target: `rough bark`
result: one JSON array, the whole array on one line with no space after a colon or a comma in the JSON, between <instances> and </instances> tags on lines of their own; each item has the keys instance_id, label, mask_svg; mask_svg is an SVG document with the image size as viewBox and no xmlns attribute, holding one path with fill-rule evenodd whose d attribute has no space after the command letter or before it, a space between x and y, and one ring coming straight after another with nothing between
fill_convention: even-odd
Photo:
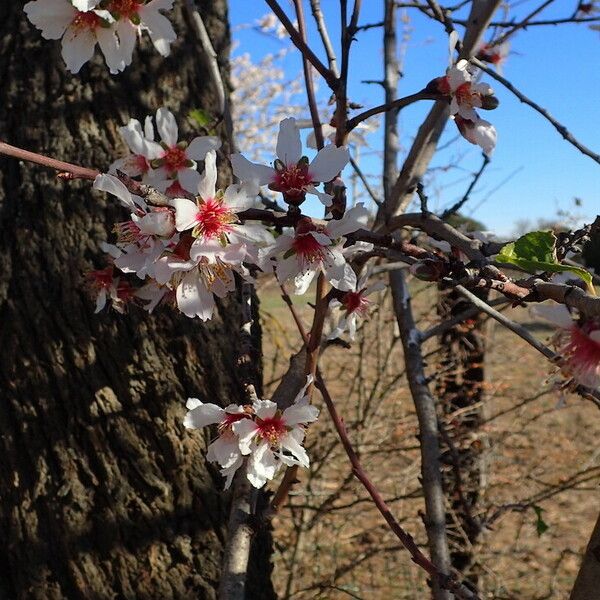
<instances>
[{"instance_id":1,"label":"rough bark","mask_svg":"<svg viewBox=\"0 0 600 600\"><path fill-rule=\"evenodd\" d=\"M216 598L230 498L221 492L221 475L203 460L208 435L183 430L184 401L188 395L223 404L242 398L235 369L236 341L239 337L239 298L222 303L213 322L205 326L165 308L150 316L134 307L122 316L112 311L95 315L93 301L85 287L85 270L104 267L98 245L108 238L113 222L127 218L115 202L91 191L89 182L62 182L39 167L0 157L0 447L2 462L0 477L0 599ZM75 77L63 69L59 42L45 41L25 19L22 1L0 2L0 138L15 145L102 170L123 150L115 129L131 117L142 118L164 104L176 114L183 133L190 134L189 109L214 106L214 99L192 30L178 6L172 14L179 37L168 60L160 57L146 39L127 72L112 78L98 56ZM274 598L269 578L268 537L264 531L256 538L247 590L250 598ZM204 1L203 15L219 57L225 65L229 44L225 1Z\"/></svg>"},{"instance_id":2,"label":"rough bark","mask_svg":"<svg viewBox=\"0 0 600 600\"><path fill-rule=\"evenodd\" d=\"M458 571L476 588L478 579L478 571L474 564L473 545L481 531L476 518L483 472L482 468L481 425L485 375L484 366L485 352L484 321L480 315L447 331L441 336L442 358L437 388L437 394L447 419L441 442L444 450L442 455L444 484L451 510L448 516L448 535L451 542L451 554L452 566ZM438 311L442 321L468 310L472 305L454 291L440 291Z\"/></svg>"},{"instance_id":3,"label":"rough bark","mask_svg":"<svg viewBox=\"0 0 600 600\"><path fill-rule=\"evenodd\" d=\"M597 521L587 547L573 588L570 595L569 600L591 600L597 597L600 586L600 516Z\"/></svg>"}]
</instances>

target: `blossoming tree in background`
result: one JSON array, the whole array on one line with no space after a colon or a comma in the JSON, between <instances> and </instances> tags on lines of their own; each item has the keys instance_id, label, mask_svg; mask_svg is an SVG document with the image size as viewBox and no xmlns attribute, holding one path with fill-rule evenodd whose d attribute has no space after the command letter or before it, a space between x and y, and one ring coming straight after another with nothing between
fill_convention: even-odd
<instances>
[{"instance_id":1,"label":"blossoming tree in background","mask_svg":"<svg viewBox=\"0 0 600 600\"><path fill-rule=\"evenodd\" d=\"M488 163L499 140L494 125L479 114L499 107L492 87L482 77L513 87L486 64L499 65L506 57L507 38L529 24L542 7L502 34L487 33L500 0L476 0L451 10L429 1L419 8L444 27L449 39L451 65L411 94L398 99L386 65L386 103L362 110L351 103L348 76L352 65L350 49L358 34L361 2L341 3L342 37L335 50L317 1L311 4L321 40L307 40L303 1L296 0L289 16L276 0L265 1L273 12L259 27L290 38L303 64L307 110L313 130L304 149L298 119L283 114L276 133L260 149L244 140L244 124L238 113L238 131L232 131L226 88L209 33L192 0L186 2L186 23L193 23L196 45L185 53L184 84L164 69L160 82L170 91L162 102L152 96L151 108L130 114L124 96L148 82L178 41L170 19L173 0L34 0L25 5L24 12L49 45L59 42L66 68L76 74L91 60L86 83L101 75L107 111L122 80L110 80L93 57L97 44L111 74L131 69L132 77L118 95L122 122L115 126L94 115L94 128L103 132L101 156L91 149L80 156L83 167L65 161L46 143L43 154L0 142L0 153L56 170L64 187L86 185L107 195L112 234L102 241L106 262L86 275L94 296L84 320L106 319L141 337L139 352L144 352L146 329L157 349L145 364L130 363L132 406L152 398L151 410L129 416L161 441L154 444L141 437L149 448L136 467L147 503L136 509L135 495L129 491L119 516L130 519L133 512L182 512L182 521L199 518L189 505L191 495L170 488L170 478L178 482L182 447L206 428L211 444L183 466L192 472L197 461L206 483L206 462L217 463L225 488L234 488L218 581L205 582L205 597L235 598L271 596L264 524L279 512L293 487L303 485L297 469L311 467L305 444L318 418L327 412L355 474L397 540L427 576L434 599L483 597L474 580L454 571L449 548L436 400L426 375L422 346L427 333L418 328L411 304L413 277L454 290L472 302L467 312L437 324L438 331L484 312L539 351L559 373L556 386L600 404L600 301L595 294L593 274L574 261L585 241L598 233L598 221L559 236L547 231L532 231L516 240L501 243L464 232L429 210L423 179L447 119L454 120L461 143L479 145ZM328 373L320 369L320 353L332 338L360 336L360 325L385 289L390 291L403 350L403 369L418 418L427 548L418 546L387 505L362 462L328 387ZM298 327L298 350L272 399L261 397L253 286L258 278L274 278L287 298ZM343 171L349 165L369 188L354 156L353 135L373 117L384 114L382 193L372 213L360 201L348 207ZM510 308L549 301L560 307L560 333L553 351L511 319ZM433 103L400 169L393 146L397 112L414 103ZM124 407L112 388L124 387L115 373L115 383L100 386L77 432L95 452L98 442L91 417L119 415ZM193 576L192 538L182 531L175 541L157 543L157 551L178 553L187 568L167 581L184 598L203 587ZM118 362L119 344L107 333L109 352L99 348L68 359L68 369L83 371L98 362ZM59 569L44 568L65 598L76 588L87 566L70 566L68 557ZM125 418L113 434L109 420L104 421L108 446L115 445L114 463L137 450ZM119 558L136 564L126 579L136 595L165 595L165 586L151 587L130 551ZM311 325L306 330L285 290L288 284L296 296L309 294L314 307ZM136 78L135 44L146 32L158 53ZM187 88L205 87L210 79L217 109L198 111ZM325 124L314 93L314 78L331 90L333 115ZM75 463L70 469L86 471L82 479L104 494L95 471L111 471L111 464ZM537 108L575 148L600 164L600 157L578 141L542 109ZM107 567L90 584L99 596L120 585ZM113 519L116 506L99 502L94 493L87 496L88 515L107 509L104 521ZM78 551L74 538L94 537L78 520L64 543ZM307 195L315 195L323 205L323 218L305 213ZM207 129L202 136L179 131L188 118ZM61 488L45 487L46 496L70 494L67 480ZM65 421L81 419L70 395ZM26 583L5 584L19 597L27 597ZM507 311L497 312L483 291L495 294ZM387 41L394 32L388 17L394 3L385 2ZM182 398L183 382L187 393L191 382L203 388L186 399ZM110 535L110 544L129 543L127 534ZM156 375L164 369L173 369L171 385ZM154 405L167 394L171 413ZM324 327L330 314L337 318L332 332ZM118 495L118 476L105 477ZM97 313L112 306L118 312L92 316L94 306ZM148 457L165 453L154 469ZM49 516L45 526L50 534L57 525ZM202 82L195 63L206 65ZM43 472L55 458L44 455ZM326 410L316 407L318 389ZM167 498L186 497L180 507ZM214 480L211 491L216 496L221 484ZM180 27L180 6L172 11ZM46 61L47 70L63 69ZM273 496L264 492L273 481Z\"/></svg>"}]
</instances>

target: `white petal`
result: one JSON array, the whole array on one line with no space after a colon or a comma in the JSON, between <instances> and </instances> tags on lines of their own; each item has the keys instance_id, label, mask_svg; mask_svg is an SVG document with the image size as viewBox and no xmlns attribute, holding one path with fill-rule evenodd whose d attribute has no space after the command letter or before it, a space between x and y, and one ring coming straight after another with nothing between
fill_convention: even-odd
<instances>
[{"instance_id":1,"label":"white petal","mask_svg":"<svg viewBox=\"0 0 600 600\"><path fill-rule=\"evenodd\" d=\"M247 477L253 486L257 488L263 487L267 481L273 479L278 469L279 465L267 443L263 442L252 454L248 462L247 473Z\"/></svg>"},{"instance_id":2,"label":"white petal","mask_svg":"<svg viewBox=\"0 0 600 600\"><path fill-rule=\"evenodd\" d=\"M131 194L120 180L111 175L104 174L100 174L94 179L93 188L102 191L107 192L115 196L121 200L122 204L132 210L136 210L136 205Z\"/></svg>"},{"instance_id":3,"label":"white petal","mask_svg":"<svg viewBox=\"0 0 600 600\"><path fill-rule=\"evenodd\" d=\"M219 436L213 443L208 446L206 457L209 462L218 462L223 468L227 468L236 463L239 459L241 454L239 449L237 437L232 436L228 431L228 434L223 436Z\"/></svg>"},{"instance_id":4,"label":"white petal","mask_svg":"<svg viewBox=\"0 0 600 600\"><path fill-rule=\"evenodd\" d=\"M105 61L111 73L122 72L131 61L131 56L127 63L123 54L123 47L119 45L114 28L112 27L96 27L96 36L101 50L105 58Z\"/></svg>"},{"instance_id":5,"label":"white petal","mask_svg":"<svg viewBox=\"0 0 600 600\"><path fill-rule=\"evenodd\" d=\"M336 288L343 291L348 291L355 290L357 281L355 273L345 259L339 248L331 250L330 257L323 263L323 269L326 279Z\"/></svg>"},{"instance_id":6,"label":"white petal","mask_svg":"<svg viewBox=\"0 0 600 600\"><path fill-rule=\"evenodd\" d=\"M65 62L67 69L73 73L78 73L82 66L92 58L96 42L96 36L90 29L80 29L69 25L62 40L62 56Z\"/></svg>"},{"instance_id":7,"label":"white petal","mask_svg":"<svg viewBox=\"0 0 600 600\"><path fill-rule=\"evenodd\" d=\"M292 435L286 434L281 438L280 442L282 447L291 452L301 465L308 469L309 466L309 459L307 454L305 450L301 445Z\"/></svg>"},{"instance_id":8,"label":"white petal","mask_svg":"<svg viewBox=\"0 0 600 600\"><path fill-rule=\"evenodd\" d=\"M120 54L125 66L127 66L131 64L135 47L137 42L137 36L138 28L132 22L125 18L118 21L116 25L116 30L119 41L119 48Z\"/></svg>"},{"instance_id":9,"label":"white petal","mask_svg":"<svg viewBox=\"0 0 600 600\"><path fill-rule=\"evenodd\" d=\"M197 429L222 422L225 416L225 411L220 407L214 404L208 403L201 403L198 406L190 410L185 417L183 423L186 428Z\"/></svg>"},{"instance_id":10,"label":"white petal","mask_svg":"<svg viewBox=\"0 0 600 600\"><path fill-rule=\"evenodd\" d=\"M188 410L192 410L203 404L199 399L195 398L189 398L186 402L186 407Z\"/></svg>"},{"instance_id":11,"label":"white petal","mask_svg":"<svg viewBox=\"0 0 600 600\"><path fill-rule=\"evenodd\" d=\"M294 165L300 160L302 153L302 148L299 130L296 124L296 120L293 117L284 119L280 123L280 127L277 141L276 152L277 157L286 165Z\"/></svg>"},{"instance_id":12,"label":"white petal","mask_svg":"<svg viewBox=\"0 0 600 600\"><path fill-rule=\"evenodd\" d=\"M182 188L187 191L195 195L197 194L201 179L200 173L196 169L192 168L185 168L178 171L177 178Z\"/></svg>"},{"instance_id":13,"label":"white petal","mask_svg":"<svg viewBox=\"0 0 600 600\"><path fill-rule=\"evenodd\" d=\"M327 232L332 239L336 239L347 234L368 226L369 213L362 203L358 203L358 204L346 212L340 220L333 219L329 221L326 227Z\"/></svg>"},{"instance_id":14,"label":"white petal","mask_svg":"<svg viewBox=\"0 0 600 600\"><path fill-rule=\"evenodd\" d=\"M218 137L210 136L195 137L186 150L186 156L192 160L204 160L207 153L212 150L216 150L221 147L221 142Z\"/></svg>"},{"instance_id":15,"label":"white petal","mask_svg":"<svg viewBox=\"0 0 600 600\"><path fill-rule=\"evenodd\" d=\"M220 474L226 478L225 484L224 485L224 489L227 490L231 485L233 478L235 474L239 468L243 463L243 458L240 456L232 465L226 468L221 469Z\"/></svg>"},{"instance_id":16,"label":"white petal","mask_svg":"<svg viewBox=\"0 0 600 600\"><path fill-rule=\"evenodd\" d=\"M229 207L232 211L237 212L245 210L254 206L259 190L258 185L253 182L248 182L241 184L232 184L227 187L224 194L224 204Z\"/></svg>"},{"instance_id":17,"label":"white petal","mask_svg":"<svg viewBox=\"0 0 600 600\"><path fill-rule=\"evenodd\" d=\"M217 172L216 165L216 152L212 150L206 154L205 161L205 170L197 188L198 193L203 200L214 198L216 191Z\"/></svg>"},{"instance_id":18,"label":"white petal","mask_svg":"<svg viewBox=\"0 0 600 600\"><path fill-rule=\"evenodd\" d=\"M304 402L298 402L292 405L283 412L283 419L287 427L294 427L295 425L313 422L317 420L319 413L318 408L309 404L308 401Z\"/></svg>"},{"instance_id":19,"label":"white petal","mask_svg":"<svg viewBox=\"0 0 600 600\"><path fill-rule=\"evenodd\" d=\"M100 2L100 0L71 0L72 4L76 8L80 11L85 12L89 11L96 7Z\"/></svg>"},{"instance_id":20,"label":"white petal","mask_svg":"<svg viewBox=\"0 0 600 600\"><path fill-rule=\"evenodd\" d=\"M321 149L317 155L310 164L308 170L313 182L328 182L335 178L343 169L349 160L349 153L347 147L340 147L330 144Z\"/></svg>"},{"instance_id":21,"label":"white petal","mask_svg":"<svg viewBox=\"0 0 600 600\"><path fill-rule=\"evenodd\" d=\"M317 196L322 204L327 207L331 206L333 200L333 196L327 193L319 191L314 185L306 186L306 192Z\"/></svg>"},{"instance_id":22,"label":"white petal","mask_svg":"<svg viewBox=\"0 0 600 600\"><path fill-rule=\"evenodd\" d=\"M198 207L195 202L184 198L175 198L170 201L171 206L175 209L175 226L178 231L184 231L192 228L197 224Z\"/></svg>"},{"instance_id":23,"label":"white petal","mask_svg":"<svg viewBox=\"0 0 600 600\"><path fill-rule=\"evenodd\" d=\"M215 306L213 294L207 290L199 275L196 270L186 274L176 291L177 304L180 310L187 316L191 318L198 316L203 321L209 320L212 316Z\"/></svg>"},{"instance_id":24,"label":"white petal","mask_svg":"<svg viewBox=\"0 0 600 600\"><path fill-rule=\"evenodd\" d=\"M273 418L277 410L277 404L269 400L258 400L253 402L253 408L257 417L261 419L268 419Z\"/></svg>"},{"instance_id":25,"label":"white petal","mask_svg":"<svg viewBox=\"0 0 600 600\"><path fill-rule=\"evenodd\" d=\"M232 431L238 436L239 442L239 447L242 454L246 455L251 452L251 443L258 431L258 428L253 419L243 419L232 424Z\"/></svg>"},{"instance_id":26,"label":"white petal","mask_svg":"<svg viewBox=\"0 0 600 600\"><path fill-rule=\"evenodd\" d=\"M295 287L294 293L297 295L303 295L308 289L317 272L318 269L310 268L301 273L295 277L294 281Z\"/></svg>"},{"instance_id":27,"label":"white petal","mask_svg":"<svg viewBox=\"0 0 600 600\"><path fill-rule=\"evenodd\" d=\"M273 168L251 162L241 154L237 153L231 155L230 159L234 175L239 178L242 182L247 182L256 181L258 185L264 185L272 182L275 177L275 171Z\"/></svg>"},{"instance_id":28,"label":"white petal","mask_svg":"<svg viewBox=\"0 0 600 600\"><path fill-rule=\"evenodd\" d=\"M153 0L153 1L141 7L138 12L143 25L148 31L151 39L158 52L163 56L168 56L170 53L170 45L178 38L169 20L163 15L158 12L159 9L170 9L174 0L164 1L166 0Z\"/></svg>"},{"instance_id":29,"label":"white petal","mask_svg":"<svg viewBox=\"0 0 600 600\"><path fill-rule=\"evenodd\" d=\"M167 108L162 107L157 110L156 117L157 128L161 138L164 143L171 147L176 145L178 140L178 127L174 115Z\"/></svg>"},{"instance_id":30,"label":"white petal","mask_svg":"<svg viewBox=\"0 0 600 600\"><path fill-rule=\"evenodd\" d=\"M76 11L72 5L66 0L53 0L39 1L30 1L24 6L24 10L28 18L35 27L41 30L42 38L50 40L57 40L61 38L65 32L66 28L70 25L76 15Z\"/></svg>"}]
</instances>

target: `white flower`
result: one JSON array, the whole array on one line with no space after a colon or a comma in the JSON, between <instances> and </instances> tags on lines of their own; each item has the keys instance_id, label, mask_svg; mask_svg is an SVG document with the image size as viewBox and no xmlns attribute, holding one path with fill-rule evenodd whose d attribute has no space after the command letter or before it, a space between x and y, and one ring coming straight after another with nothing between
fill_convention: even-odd
<instances>
[{"instance_id":1,"label":"white flower","mask_svg":"<svg viewBox=\"0 0 600 600\"><path fill-rule=\"evenodd\" d=\"M481 44L477 53L477 57L481 60L491 63L494 65L498 73L502 74L502 65L507 59L510 52L510 43L506 41L499 44L491 45L485 43Z\"/></svg>"},{"instance_id":2,"label":"white flower","mask_svg":"<svg viewBox=\"0 0 600 600\"><path fill-rule=\"evenodd\" d=\"M250 455L247 467L247 477L254 487L260 488L273 478L282 464L309 467L309 458L302 446L306 425L317 420L319 412L317 408L309 404L309 400L305 393L312 380L310 376L306 384L296 397L293 404L282 412L278 410L277 404L269 400L258 400L253 403L254 419L240 419L232 425L233 432L239 437L239 449L243 455Z\"/></svg>"},{"instance_id":3,"label":"white flower","mask_svg":"<svg viewBox=\"0 0 600 600\"><path fill-rule=\"evenodd\" d=\"M216 462L222 467L221 472L226 478L225 489L229 488L234 475L243 462L242 454L239 445L239 440L231 428L235 423L249 419L251 415L246 412L244 407L234 404L230 404L224 409L214 404L202 402L195 398L189 398L186 404L188 411L183 422L184 426L189 429L198 429L214 424L218 425L219 436L209 446L207 452L207 461Z\"/></svg>"},{"instance_id":4,"label":"white flower","mask_svg":"<svg viewBox=\"0 0 600 600\"><path fill-rule=\"evenodd\" d=\"M559 329L554 339L557 346L561 369L564 375L572 378L578 383L593 389L600 389L600 319L575 319L564 305L537 305L530 308L531 313L552 323Z\"/></svg>"},{"instance_id":5,"label":"white flower","mask_svg":"<svg viewBox=\"0 0 600 600\"><path fill-rule=\"evenodd\" d=\"M342 313L336 326L333 331L329 334L328 339L334 339L340 337L345 330L348 330L350 339L354 340L357 327L357 318L366 318L370 303L367 297L373 293L384 289L385 285L380 281L368 286L367 283L370 274L368 270L358 281L354 289L346 292L341 296L339 300L333 300L330 304L331 309L339 309Z\"/></svg>"},{"instance_id":6,"label":"white flower","mask_svg":"<svg viewBox=\"0 0 600 600\"><path fill-rule=\"evenodd\" d=\"M109 169L110 173L119 170L131 177L137 177L146 175L151 168L147 157L151 154L148 146L148 142L154 142L154 129L151 117L147 116L145 122L143 131L141 124L137 119L130 119L127 125L119 128L119 133L131 152L132 153L114 162Z\"/></svg>"},{"instance_id":7,"label":"white flower","mask_svg":"<svg viewBox=\"0 0 600 600\"><path fill-rule=\"evenodd\" d=\"M496 145L497 139L497 133L493 125L484 119L480 119L477 115L474 121L462 118L460 115L456 115L454 119L457 126L462 136L471 143L479 146L487 156L491 155Z\"/></svg>"},{"instance_id":8,"label":"white flower","mask_svg":"<svg viewBox=\"0 0 600 600\"><path fill-rule=\"evenodd\" d=\"M224 247L229 243L246 245L248 258L255 263L259 254L254 242L266 245L273 242L272 236L265 227L259 224L242 225L238 220L237 213L253 207L259 188L253 184L231 185L224 191L216 191L217 172L215 151L208 151L205 160L205 171L199 183L197 190L198 195L195 202L182 198L176 198L170 201L176 212L176 229L181 232L191 230L191 234L195 239L191 252L201 252L202 245L207 241L218 240Z\"/></svg>"},{"instance_id":9,"label":"white flower","mask_svg":"<svg viewBox=\"0 0 600 600\"><path fill-rule=\"evenodd\" d=\"M92 58L96 44L98 43L112 74L123 70L127 63L122 49L119 45L114 24L115 20L108 11L95 9L91 10L79 10L67 0L33 0L25 5L24 9L30 21L40 30L44 39L55 40L62 39L62 55L68 70L76 74L86 62ZM77 6L84 8L88 7L93 8L99 3L91 1L77 0Z\"/></svg>"},{"instance_id":10,"label":"white flower","mask_svg":"<svg viewBox=\"0 0 600 600\"><path fill-rule=\"evenodd\" d=\"M150 160L150 164L153 170L148 175L148 182L158 189L163 192L177 179L183 189L191 193L196 193L200 180L200 175L196 169L196 160L203 160L209 151L218 149L222 143L218 137L210 136L203 136L194 138L189 145L184 142L178 142L178 127L174 116L167 108L159 108L156 114L156 126L161 139L161 144L146 138L143 147L140 146L139 151Z\"/></svg>"},{"instance_id":11,"label":"white flower","mask_svg":"<svg viewBox=\"0 0 600 600\"><path fill-rule=\"evenodd\" d=\"M265 268L271 259L276 259L276 274L281 283L293 277L295 284L295 294L305 293L316 274L321 271L327 280L336 288L343 291L349 291L356 288L356 275L346 260L342 249L344 241L343 236L367 225L368 219L368 212L360 202L344 214L343 219L330 221L324 226L317 226L310 218L304 217L300 219L293 233L284 232L276 239L275 244L264 252L260 252L261 263Z\"/></svg>"},{"instance_id":12,"label":"white flower","mask_svg":"<svg viewBox=\"0 0 600 600\"><path fill-rule=\"evenodd\" d=\"M256 182L260 185L267 185L272 190L283 193L286 201L291 204L298 205L304 201L306 193L316 194L324 205L329 206L332 200L330 195L319 191L315 187L315 183L332 181L342 170L349 160L348 148L329 145L322 149L310 163L302 154L302 147L299 130L293 117L281 120L276 149L277 158L273 167L252 163L241 154L237 153L230 156L234 174L244 182Z\"/></svg>"}]
</instances>

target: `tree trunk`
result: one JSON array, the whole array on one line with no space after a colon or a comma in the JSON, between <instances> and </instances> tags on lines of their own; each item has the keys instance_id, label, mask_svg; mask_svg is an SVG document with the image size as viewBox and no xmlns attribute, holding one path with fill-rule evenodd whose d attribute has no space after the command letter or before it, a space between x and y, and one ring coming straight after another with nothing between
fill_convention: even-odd
<instances>
[{"instance_id":1,"label":"tree trunk","mask_svg":"<svg viewBox=\"0 0 600 600\"><path fill-rule=\"evenodd\" d=\"M473 546L481 530L476 517L481 485L481 445L479 439L481 431L484 372L485 344L482 317L478 316L450 329L441 336L442 356L441 375L438 381L437 392L445 413L451 420L444 425L442 444L444 451L442 455L444 484L448 498L449 506L447 531L451 544L451 558L453 567L461 573L475 589L478 579L478 568L473 563ZM473 306L454 291L440 291L438 312L443 320L452 318Z\"/></svg>"},{"instance_id":2,"label":"tree trunk","mask_svg":"<svg viewBox=\"0 0 600 600\"><path fill-rule=\"evenodd\" d=\"M219 306L218 316L207 326L166 308L151 315L134 306L124 316L111 311L94 315L94 302L85 288L85 270L104 267L98 243L108 238L113 222L129 218L113 199L91 191L90 182L63 182L39 167L0 157L0 448L3 466L0 470L0 599L216 598L230 497L221 493L221 475L203 459L208 436L182 428L187 396L225 404L242 398L234 369L241 311L235 295ZM215 106L200 49L178 3L171 16L179 36L170 58L162 59L146 39L127 72L112 78L98 56L75 77L63 68L59 42L44 40L25 18L22 0L0 3L0 138L12 144L102 170L124 150L115 129L132 117L141 119L163 105L173 110L185 135L190 135L189 109ZM248 585L249 598L274 598L270 577L268 533L261 532L256 539ZM225 69L229 41L225 0L204 1L204 19Z\"/></svg>"},{"instance_id":3,"label":"tree trunk","mask_svg":"<svg viewBox=\"0 0 600 600\"><path fill-rule=\"evenodd\" d=\"M569 600L592 600L598 597L598 592L600 589L600 516L596 523L588 544L578 573L572 590L570 595Z\"/></svg>"}]
</instances>

